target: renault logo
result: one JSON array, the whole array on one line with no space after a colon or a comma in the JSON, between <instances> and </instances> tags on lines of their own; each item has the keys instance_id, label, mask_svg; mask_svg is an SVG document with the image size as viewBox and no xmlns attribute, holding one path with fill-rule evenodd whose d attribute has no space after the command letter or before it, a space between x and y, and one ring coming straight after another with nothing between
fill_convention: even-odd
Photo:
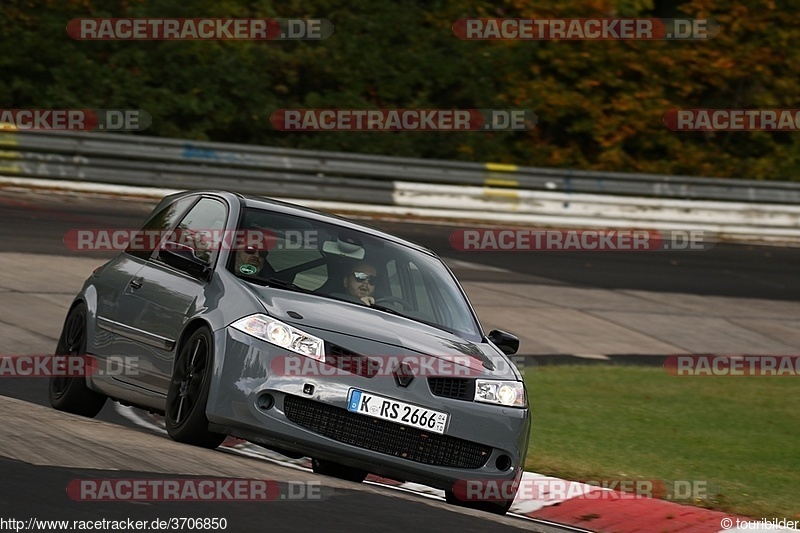
<instances>
[{"instance_id":1,"label":"renault logo","mask_svg":"<svg viewBox=\"0 0 800 533\"><path fill-rule=\"evenodd\" d=\"M400 387L407 387L413 381L414 377L413 371L410 364L405 361L399 364L393 371L393 375L397 385Z\"/></svg>"}]
</instances>

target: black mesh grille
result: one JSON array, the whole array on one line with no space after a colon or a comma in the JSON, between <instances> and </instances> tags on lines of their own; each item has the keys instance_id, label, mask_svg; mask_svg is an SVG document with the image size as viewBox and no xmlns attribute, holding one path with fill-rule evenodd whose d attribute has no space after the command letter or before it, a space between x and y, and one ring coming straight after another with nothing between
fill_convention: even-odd
<instances>
[{"instance_id":1,"label":"black mesh grille","mask_svg":"<svg viewBox=\"0 0 800 533\"><path fill-rule=\"evenodd\" d=\"M414 428L350 412L345 409L294 396L286 396L284 402L284 411L289 420L324 436L351 445L429 465L470 469L481 468L489 458L491 451L490 447L449 436L430 433Z\"/></svg>"},{"instance_id":2,"label":"black mesh grille","mask_svg":"<svg viewBox=\"0 0 800 533\"><path fill-rule=\"evenodd\" d=\"M475 392L475 380L466 378L428 378L428 383L432 394L443 397L473 401Z\"/></svg>"}]
</instances>

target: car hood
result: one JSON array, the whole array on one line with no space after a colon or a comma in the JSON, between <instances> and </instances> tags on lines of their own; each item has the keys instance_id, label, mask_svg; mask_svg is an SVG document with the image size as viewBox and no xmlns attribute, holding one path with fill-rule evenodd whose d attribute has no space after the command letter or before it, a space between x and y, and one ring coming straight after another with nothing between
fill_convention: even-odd
<instances>
[{"instance_id":1,"label":"car hood","mask_svg":"<svg viewBox=\"0 0 800 533\"><path fill-rule=\"evenodd\" d=\"M289 324L324 337L324 331L381 344L387 354L402 355L397 349L451 361L457 364L468 365L473 373L513 379L518 379L517 373L511 369L508 360L489 342L475 343L426 324L367 307L324 297L268 287L251 286L253 290L262 302L270 315Z\"/></svg>"}]
</instances>

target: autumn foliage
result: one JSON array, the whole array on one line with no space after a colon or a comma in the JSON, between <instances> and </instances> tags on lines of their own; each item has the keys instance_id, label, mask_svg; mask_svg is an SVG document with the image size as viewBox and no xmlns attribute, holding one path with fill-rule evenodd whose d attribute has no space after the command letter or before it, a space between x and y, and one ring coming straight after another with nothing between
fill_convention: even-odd
<instances>
[{"instance_id":1,"label":"autumn foliage","mask_svg":"<svg viewBox=\"0 0 800 533\"><path fill-rule=\"evenodd\" d=\"M800 101L800 10L756 0L569 0L423 1L312 0L283 2L218 0L4 0L0 7L0 108L142 108L153 116L153 126L143 134L314 149L554 167L782 180L800 180L800 132L675 132L665 128L663 117L670 108L796 109ZM81 17L322 17L336 25L332 38L317 42L175 42L83 42L70 39L65 30L68 20ZM719 37L705 41L464 41L453 36L452 22L465 17L616 17L712 17L722 26ZM527 132L339 132L309 133L277 131L270 123L271 113L280 108L319 108L530 109L538 115L538 128Z\"/></svg>"}]
</instances>

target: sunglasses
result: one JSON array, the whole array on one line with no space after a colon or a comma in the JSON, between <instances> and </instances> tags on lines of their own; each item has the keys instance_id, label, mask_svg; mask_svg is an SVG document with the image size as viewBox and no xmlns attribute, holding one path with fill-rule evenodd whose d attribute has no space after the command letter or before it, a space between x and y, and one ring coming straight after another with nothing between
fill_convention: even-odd
<instances>
[{"instance_id":1,"label":"sunglasses","mask_svg":"<svg viewBox=\"0 0 800 533\"><path fill-rule=\"evenodd\" d=\"M254 255L259 254L259 258L260 256L260 250L252 246L249 246L244 249L240 251L247 255Z\"/></svg>"},{"instance_id":2,"label":"sunglasses","mask_svg":"<svg viewBox=\"0 0 800 533\"><path fill-rule=\"evenodd\" d=\"M377 276L375 275L370 275L366 273L362 272L353 272L352 274L355 279L359 282L366 282L371 285L375 285L375 280Z\"/></svg>"}]
</instances>

